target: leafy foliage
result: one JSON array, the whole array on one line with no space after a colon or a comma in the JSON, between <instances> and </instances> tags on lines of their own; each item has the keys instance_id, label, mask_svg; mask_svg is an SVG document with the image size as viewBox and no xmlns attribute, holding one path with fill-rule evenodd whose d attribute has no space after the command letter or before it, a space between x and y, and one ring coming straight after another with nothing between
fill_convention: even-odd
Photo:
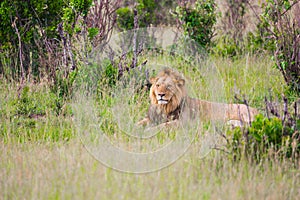
<instances>
[{"instance_id":1,"label":"leafy foliage","mask_svg":"<svg viewBox=\"0 0 300 200\"><path fill-rule=\"evenodd\" d=\"M136 9L138 16L138 25L140 28L149 26L151 24L156 24L156 16L155 11L158 7L155 1L153 0L138 0L136 5L134 5L134 9ZM118 27L122 30L130 30L134 28L134 13L132 8L126 7L120 7L116 12L118 17L117 18L117 23Z\"/></svg>"},{"instance_id":2,"label":"leafy foliage","mask_svg":"<svg viewBox=\"0 0 300 200\"><path fill-rule=\"evenodd\" d=\"M246 27L246 14L248 10L247 4L247 0L226 0L223 5L223 9L222 9L220 18L219 20L220 22L218 26L219 27L217 35L217 39L215 49L214 47L213 52L219 55L224 56L235 57L245 53L245 39L246 39L244 35Z\"/></svg>"},{"instance_id":3,"label":"leafy foliage","mask_svg":"<svg viewBox=\"0 0 300 200\"><path fill-rule=\"evenodd\" d=\"M215 1L213 0L202 1L198 0L193 7L188 6L185 2L183 5L179 5L176 9L176 17L181 21L183 29L185 34L189 36L197 42L203 47L210 47L212 44L212 39L214 35L214 26L216 22L216 11L215 13L216 8Z\"/></svg>"},{"instance_id":4,"label":"leafy foliage","mask_svg":"<svg viewBox=\"0 0 300 200\"><path fill-rule=\"evenodd\" d=\"M80 16L81 16L84 18L86 17L88 13L93 1L91 0L70 0L70 1L67 6L63 9L63 14L62 19L64 24L64 28L68 33L72 35L74 30L77 31L81 30L80 29L80 27L75 27L77 21Z\"/></svg>"},{"instance_id":5,"label":"leafy foliage","mask_svg":"<svg viewBox=\"0 0 300 200\"><path fill-rule=\"evenodd\" d=\"M117 24L119 28L125 30L129 30L133 29L134 25L134 18L133 11L128 7L121 7L123 8L119 8L116 12L118 17L117 18Z\"/></svg>"},{"instance_id":6,"label":"leafy foliage","mask_svg":"<svg viewBox=\"0 0 300 200\"><path fill-rule=\"evenodd\" d=\"M21 71L21 68L19 60L22 59L24 67L24 71L28 70L30 66L33 73L38 74L39 72L39 55L42 48L46 49L45 45L37 44L37 41L43 41L46 39L51 39L59 37L56 30L58 24L60 23L62 10L64 6L64 1L53 1L49 2L45 1L33 1L3 0L0 5L0 42L1 40L0 48L0 52L8 50L11 57L20 57L18 50L22 52L22 57L17 60L12 59L12 71L16 78ZM0 62L0 69L5 64Z\"/></svg>"},{"instance_id":7,"label":"leafy foliage","mask_svg":"<svg viewBox=\"0 0 300 200\"><path fill-rule=\"evenodd\" d=\"M286 82L290 87L293 90L299 93L300 89L300 37L299 39L300 32L299 15L291 13L292 7L298 4L300 2L296 0L267 0L265 4L262 4L263 11L259 18L259 22L257 26L258 31L257 31L256 35L250 35L255 47L259 44L266 49L271 50L274 56L275 66L282 74Z\"/></svg>"},{"instance_id":8,"label":"leafy foliage","mask_svg":"<svg viewBox=\"0 0 300 200\"><path fill-rule=\"evenodd\" d=\"M261 114L259 114L252 123L251 126L244 130L237 128L231 131L229 131L229 135L232 135L231 140L229 144L229 148L233 151L235 155L240 155L243 148L246 154L252 155L252 157L256 159L260 159L266 155L271 154L272 156L285 157L297 157L300 152L300 137L299 133L300 127L300 119L293 119L295 122L295 126L286 126L282 121L282 120L276 117L270 118L265 117Z\"/></svg>"},{"instance_id":9,"label":"leafy foliage","mask_svg":"<svg viewBox=\"0 0 300 200\"><path fill-rule=\"evenodd\" d=\"M6 106L0 108L0 115L2 120L0 122L0 137L4 142L8 141L15 140L21 143L32 141L49 141L53 142L60 141L66 141L74 136L73 132L72 123L70 119L72 112L70 109L70 105L65 105L62 112L62 109L58 115L57 111L57 104L58 100L56 94L52 93L46 85L26 85L22 88L18 88L6 85L2 81L1 83L1 91L8 95L5 96ZM1 100L2 102L4 100L2 95Z\"/></svg>"}]
</instances>

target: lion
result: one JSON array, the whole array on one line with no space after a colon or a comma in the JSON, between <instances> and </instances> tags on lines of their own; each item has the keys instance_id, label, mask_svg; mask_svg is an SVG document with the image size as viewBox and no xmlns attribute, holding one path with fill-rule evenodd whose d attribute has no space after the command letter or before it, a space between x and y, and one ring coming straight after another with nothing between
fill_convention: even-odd
<instances>
[{"instance_id":1,"label":"lion","mask_svg":"<svg viewBox=\"0 0 300 200\"><path fill-rule=\"evenodd\" d=\"M237 126L242 126L245 124L250 124L254 120L254 116L258 114L257 109L248 106L244 104L230 104L211 102L209 101L192 98L187 95L185 84L185 79L177 72L168 68L164 68L157 76L150 79L151 86L150 89L150 97L151 103L148 112L147 117L137 123L140 125L166 125L171 124L179 120L199 119L203 121L223 121L232 122Z\"/></svg>"}]
</instances>

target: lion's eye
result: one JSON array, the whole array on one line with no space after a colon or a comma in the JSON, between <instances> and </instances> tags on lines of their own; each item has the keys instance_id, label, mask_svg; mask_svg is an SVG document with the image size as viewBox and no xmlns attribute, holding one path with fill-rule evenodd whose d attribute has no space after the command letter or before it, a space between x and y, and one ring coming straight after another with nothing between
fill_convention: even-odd
<instances>
[{"instance_id":1,"label":"lion's eye","mask_svg":"<svg viewBox=\"0 0 300 200\"><path fill-rule=\"evenodd\" d=\"M159 87L161 85L157 84L156 83L156 87Z\"/></svg>"}]
</instances>

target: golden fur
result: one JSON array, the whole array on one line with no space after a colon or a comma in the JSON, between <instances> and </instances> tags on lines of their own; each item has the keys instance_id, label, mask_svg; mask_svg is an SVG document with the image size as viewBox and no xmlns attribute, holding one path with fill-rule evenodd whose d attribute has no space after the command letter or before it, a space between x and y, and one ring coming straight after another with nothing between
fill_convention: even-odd
<instances>
[{"instance_id":1,"label":"golden fur","mask_svg":"<svg viewBox=\"0 0 300 200\"><path fill-rule=\"evenodd\" d=\"M139 122L138 124L143 125L151 124L156 125L182 119L195 119L199 118L203 121L216 120L235 121L239 121L246 124L250 123L258 112L256 109L247 106L243 104L229 104L210 102L208 101L191 98L187 95L184 78L179 73L169 69L165 69L159 73L157 77L149 79L152 85L150 89L150 97L151 103L147 117Z\"/></svg>"}]
</instances>

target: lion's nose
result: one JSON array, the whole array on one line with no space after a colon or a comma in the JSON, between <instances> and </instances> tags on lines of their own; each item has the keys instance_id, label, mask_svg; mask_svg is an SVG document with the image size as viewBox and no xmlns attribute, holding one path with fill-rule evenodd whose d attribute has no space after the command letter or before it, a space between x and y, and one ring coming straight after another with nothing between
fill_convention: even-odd
<instances>
[{"instance_id":1,"label":"lion's nose","mask_svg":"<svg viewBox=\"0 0 300 200\"><path fill-rule=\"evenodd\" d=\"M161 98L165 96L165 94L161 93L157 95L161 97Z\"/></svg>"}]
</instances>

